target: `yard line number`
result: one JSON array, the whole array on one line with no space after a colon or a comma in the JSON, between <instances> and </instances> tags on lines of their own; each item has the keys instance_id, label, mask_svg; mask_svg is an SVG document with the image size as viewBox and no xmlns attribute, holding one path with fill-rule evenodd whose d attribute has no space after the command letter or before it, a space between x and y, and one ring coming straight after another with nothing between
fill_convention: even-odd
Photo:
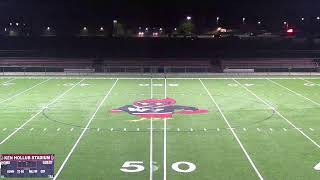
<instances>
[{"instance_id":1,"label":"yard line number","mask_svg":"<svg viewBox=\"0 0 320 180\"><path fill-rule=\"evenodd\" d=\"M135 173L144 171L145 169L143 161L126 161L122 166L120 169L122 172L131 173ZM176 162L172 164L171 168L175 171L181 173L190 173L196 170L196 165L190 162L182 161L178 162ZM154 171L155 171L159 169L158 166L155 165L158 163L154 162L153 161Z\"/></svg>"}]
</instances>

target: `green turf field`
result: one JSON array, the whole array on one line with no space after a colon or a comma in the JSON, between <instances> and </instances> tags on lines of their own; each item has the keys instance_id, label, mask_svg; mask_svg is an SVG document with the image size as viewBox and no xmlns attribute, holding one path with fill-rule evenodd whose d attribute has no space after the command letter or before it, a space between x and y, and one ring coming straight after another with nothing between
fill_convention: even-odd
<instances>
[{"instance_id":1,"label":"green turf field","mask_svg":"<svg viewBox=\"0 0 320 180\"><path fill-rule=\"evenodd\" d=\"M80 78L20 77L1 77L0 82L0 154L50 153L55 154L55 179L68 180L159 180L241 180L261 179L274 180L320 180L320 168L314 168L320 161L320 78L280 78L206 78L200 79L166 78L139 78Z\"/></svg>"}]
</instances>

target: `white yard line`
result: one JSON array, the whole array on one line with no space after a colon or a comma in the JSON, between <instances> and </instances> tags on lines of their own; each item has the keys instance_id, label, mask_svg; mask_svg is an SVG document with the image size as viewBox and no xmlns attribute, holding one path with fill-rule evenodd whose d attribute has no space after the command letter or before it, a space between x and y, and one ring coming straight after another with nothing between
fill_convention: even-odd
<instances>
[{"instance_id":1,"label":"white yard line","mask_svg":"<svg viewBox=\"0 0 320 180\"><path fill-rule=\"evenodd\" d=\"M150 118L150 147L149 151L150 155L149 160L149 168L150 170L149 175L149 179L152 180L153 178L153 118ZM150 88L151 94L151 99L153 99L153 79L151 78Z\"/></svg>"},{"instance_id":2,"label":"white yard line","mask_svg":"<svg viewBox=\"0 0 320 180\"><path fill-rule=\"evenodd\" d=\"M62 94L60 95L48 104L42 108L34 115L24 123L18 128L9 135L3 140L0 142L0 146L1 145L7 141L9 139L16 133L30 122L36 117L40 114L42 113L42 111L49 107L51 105L55 103L56 102L66 94L79 84L85 79L83 79L77 83Z\"/></svg>"},{"instance_id":3,"label":"white yard line","mask_svg":"<svg viewBox=\"0 0 320 180\"><path fill-rule=\"evenodd\" d=\"M245 89L254 96L270 108L283 119L295 129L298 131L305 137L313 143L316 147L320 148L320 145L314 141L314 140L304 133L301 129L296 127L294 124L281 114L278 110L262 99L254 93L249 89L237 81L238 80L233 79L235 82Z\"/></svg>"},{"instance_id":4,"label":"white yard line","mask_svg":"<svg viewBox=\"0 0 320 180\"><path fill-rule=\"evenodd\" d=\"M163 180L166 180L167 178L167 120L165 117L163 121L164 127L164 129L163 134L164 132L163 141ZM164 98L167 98L167 80L165 77L164 81L165 93Z\"/></svg>"},{"instance_id":5,"label":"white yard line","mask_svg":"<svg viewBox=\"0 0 320 180\"><path fill-rule=\"evenodd\" d=\"M68 154L64 161L55 175L56 176L52 179L55 180L59 177L59 176L63 169L66 164L74 151L77 146L85 133L93 120L95 117L97 113L100 109L101 107L109 96L113 88L114 88L118 81L118 79L117 79L102 100L94 113L91 117L77 140Z\"/></svg>"},{"instance_id":6,"label":"white yard line","mask_svg":"<svg viewBox=\"0 0 320 180\"><path fill-rule=\"evenodd\" d=\"M205 89L212 101L215 105L223 118L225 122L228 126L233 135L240 146L243 152L250 163L252 167L256 173L260 180L262 180L264 179L259 171L251 158L247 152L245 148L240 140L234 130L231 126L229 122L222 111L219 106L216 102L215 100L205 85L202 81L203 80L199 79L204 89Z\"/></svg>"},{"instance_id":7,"label":"white yard line","mask_svg":"<svg viewBox=\"0 0 320 180\"><path fill-rule=\"evenodd\" d=\"M292 90L287 87L276 82L269 79L268 78L269 81L287 90L298 96L299 96L319 106L320 106L320 103L316 102L313 100L309 98L302 95L302 94L295 92L297 91Z\"/></svg>"},{"instance_id":8,"label":"white yard line","mask_svg":"<svg viewBox=\"0 0 320 180\"><path fill-rule=\"evenodd\" d=\"M0 100L0 104L1 104L10 100L26 92L28 92L28 91L33 89L41 85L50 80L50 78L37 84L29 88L14 95L8 98L1 101Z\"/></svg>"}]
</instances>

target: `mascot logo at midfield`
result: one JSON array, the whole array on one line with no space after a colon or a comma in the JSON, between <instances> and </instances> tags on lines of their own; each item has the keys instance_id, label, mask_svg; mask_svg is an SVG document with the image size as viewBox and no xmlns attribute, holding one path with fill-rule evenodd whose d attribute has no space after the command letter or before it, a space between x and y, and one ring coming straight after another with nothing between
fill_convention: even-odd
<instances>
[{"instance_id":1,"label":"mascot logo at midfield","mask_svg":"<svg viewBox=\"0 0 320 180\"><path fill-rule=\"evenodd\" d=\"M131 115L137 116L143 118L170 118L175 114L203 114L208 113L208 110L203 110L193 107L176 105L175 106L176 102L175 100L170 98L165 98L167 99L150 99L138 101L134 102L132 105L128 105L115 109L112 110L112 112L125 112Z\"/></svg>"}]
</instances>

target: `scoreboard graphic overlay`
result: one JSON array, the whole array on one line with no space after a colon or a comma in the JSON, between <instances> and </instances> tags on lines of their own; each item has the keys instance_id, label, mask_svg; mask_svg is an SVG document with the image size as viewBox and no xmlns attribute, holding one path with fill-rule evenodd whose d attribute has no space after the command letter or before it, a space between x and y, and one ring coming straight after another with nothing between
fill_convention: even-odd
<instances>
[{"instance_id":1,"label":"scoreboard graphic overlay","mask_svg":"<svg viewBox=\"0 0 320 180\"><path fill-rule=\"evenodd\" d=\"M0 177L3 178L53 178L54 176L54 154L1 154L0 157L1 166Z\"/></svg>"}]
</instances>

